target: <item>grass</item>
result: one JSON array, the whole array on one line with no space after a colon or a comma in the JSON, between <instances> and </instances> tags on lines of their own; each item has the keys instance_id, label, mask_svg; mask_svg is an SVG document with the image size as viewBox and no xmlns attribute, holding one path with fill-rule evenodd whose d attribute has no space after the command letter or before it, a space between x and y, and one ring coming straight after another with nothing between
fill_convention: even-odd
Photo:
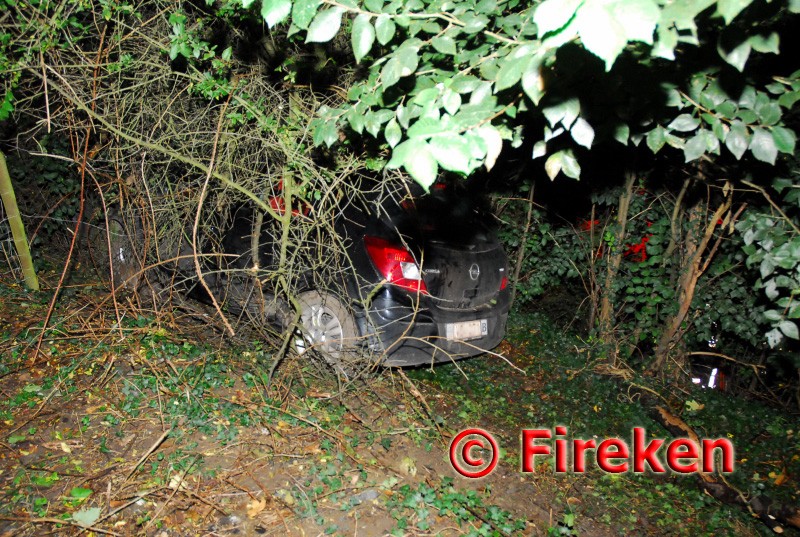
<instances>
[{"instance_id":1,"label":"grass","mask_svg":"<svg viewBox=\"0 0 800 537\"><path fill-rule=\"evenodd\" d=\"M489 535L582 535L602 527L607 534L695 535L768 534L763 526L738 509L726 507L700 492L691 478L650 475L612 475L593 470L585 475L556 475L546 467L533 474L520 474L519 430L567 425L573 437L629 435L632 426L643 426L654 435L666 434L615 380L593 373L596 349L538 316L515 315L502 351L522 372L491 356L407 373L424 395L424 405L399 375L389 372L337 392L337 384L301 360L287 362L276 378L269 380L270 350L257 344L234 347L198 342L201 337L162 320L130 315L122 326L126 339L74 336L93 322L60 307L46 336L47 359L30 363L30 350L37 340L35 315L42 315L48 298L42 293L37 300L0 282L7 326L26 328L4 330L0 337L0 415L6 431L0 439L0 529L33 536L49 529L88 527L121 533L152 532L157 528L199 532L272 534ZM696 392L682 417L707 436L733 435L740 467L731 479L747 494L769 493L788 502L796 501L797 427L789 417L753 403L738 408L718 392ZM457 477L446 458L448 438L440 435L476 425L494 432L504 452L498 476L472 481Z\"/></svg>"},{"instance_id":2,"label":"grass","mask_svg":"<svg viewBox=\"0 0 800 537\"><path fill-rule=\"evenodd\" d=\"M551 429L557 425L567 426L570 438L630 438L632 426L645 427L650 436L671 437L626 390L622 382L593 372L596 350L576 336L555 328L543 315L515 315L503 350L524 372L519 374L497 359L474 360L413 372L412 377L426 386L425 393L438 392L457 403L442 408L448 422L472 426L480 425L494 433L505 450L505 464L520 469L520 432L522 428ZM555 531L574 531L573 523L589 516L591 524L602 523L617 533L640 532L681 535L770 534L768 528L737 508L726 506L700 491L693 476L645 474L608 475L590 465L587 475L555 474L549 465L534 478L550 488L562 517L567 517L570 524L550 527ZM797 420L755 401L736 401L723 392L697 389L687 400L693 402L681 411L683 419L707 438L730 437L736 446L737 470L728 480L747 495L765 494L791 505L798 503L798 489L787 482L800 468ZM652 384L653 388L667 393L667 389Z\"/></svg>"}]
</instances>

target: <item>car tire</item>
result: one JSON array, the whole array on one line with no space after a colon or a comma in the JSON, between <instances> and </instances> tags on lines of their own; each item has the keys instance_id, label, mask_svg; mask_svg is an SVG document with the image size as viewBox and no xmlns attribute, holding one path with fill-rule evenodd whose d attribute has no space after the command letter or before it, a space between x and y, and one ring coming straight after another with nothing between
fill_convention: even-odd
<instances>
[{"instance_id":1,"label":"car tire","mask_svg":"<svg viewBox=\"0 0 800 537\"><path fill-rule=\"evenodd\" d=\"M241 274L234 274L227 279L224 287L215 291L216 298L231 311L240 316L240 322L253 325L282 327L286 321L290 316L289 309L285 303L277 299L274 294L267 292L260 287L252 276Z\"/></svg>"},{"instance_id":2,"label":"car tire","mask_svg":"<svg viewBox=\"0 0 800 537\"><path fill-rule=\"evenodd\" d=\"M295 349L300 355L312 349L318 352L330 365L339 365L352 361L348 359L348 354L352 355L357 346L356 342L358 335L355 320L344 304L334 295L328 292L312 291L306 291L297 296L300 307L299 329L300 333L295 340Z\"/></svg>"}]
</instances>

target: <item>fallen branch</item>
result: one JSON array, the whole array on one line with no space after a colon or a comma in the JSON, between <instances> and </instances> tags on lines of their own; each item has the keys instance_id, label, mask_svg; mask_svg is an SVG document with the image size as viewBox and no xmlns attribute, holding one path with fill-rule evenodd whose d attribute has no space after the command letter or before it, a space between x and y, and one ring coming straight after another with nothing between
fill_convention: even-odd
<instances>
[{"instance_id":1,"label":"fallen branch","mask_svg":"<svg viewBox=\"0 0 800 537\"><path fill-rule=\"evenodd\" d=\"M760 520L776 533L783 533L783 526L789 526L800 529L800 507L778 504L769 498L761 495L750 497L728 482L723 474L719 474L699 472L697 475L701 488L712 497L724 503L741 507ZM676 437L689 438L699 446L701 445L700 437L689 424L667 407L665 398L654 390L626 381L629 389L629 397L639 399L652 418Z\"/></svg>"},{"instance_id":2,"label":"fallen branch","mask_svg":"<svg viewBox=\"0 0 800 537\"><path fill-rule=\"evenodd\" d=\"M71 520L52 517L31 518L29 517L14 517L0 516L0 520L16 522L23 522L31 524L46 524L69 525L80 529L84 531L88 530L107 535L120 536L121 534L108 530L103 529L92 525L88 526L83 525Z\"/></svg>"},{"instance_id":3,"label":"fallen branch","mask_svg":"<svg viewBox=\"0 0 800 537\"><path fill-rule=\"evenodd\" d=\"M163 442L173 429L169 429L162 434L143 455L136 464L130 471L127 475L123 482L127 482L130 478L143 463Z\"/></svg>"},{"instance_id":4,"label":"fallen branch","mask_svg":"<svg viewBox=\"0 0 800 537\"><path fill-rule=\"evenodd\" d=\"M716 499L728 504L738 505L748 510L753 516L757 516L771 529L777 533L783 533L783 525L788 525L800 529L800 507L777 504L766 496L754 496L750 498L744 493L732 485L721 475L699 472L698 476L701 481L701 485L705 492ZM700 446L700 440L695 431L683 420L662 406L655 407L657 420L669 431L677 436L688 437Z\"/></svg>"}]
</instances>

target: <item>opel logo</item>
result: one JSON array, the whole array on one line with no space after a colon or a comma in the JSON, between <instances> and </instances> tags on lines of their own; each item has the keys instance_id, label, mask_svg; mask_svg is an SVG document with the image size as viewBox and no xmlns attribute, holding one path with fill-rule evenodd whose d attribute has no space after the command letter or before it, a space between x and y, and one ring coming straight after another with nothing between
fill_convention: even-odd
<instances>
[{"instance_id":1,"label":"opel logo","mask_svg":"<svg viewBox=\"0 0 800 537\"><path fill-rule=\"evenodd\" d=\"M469 271L469 275L471 279L471 280L475 281L479 278L480 274L480 269L478 264L477 263L473 263L470 268Z\"/></svg>"}]
</instances>

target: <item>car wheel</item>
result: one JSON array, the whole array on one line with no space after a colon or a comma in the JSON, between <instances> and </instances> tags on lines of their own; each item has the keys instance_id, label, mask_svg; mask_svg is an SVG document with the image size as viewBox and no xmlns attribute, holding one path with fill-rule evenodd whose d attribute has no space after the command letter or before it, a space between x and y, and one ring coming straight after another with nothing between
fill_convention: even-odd
<instances>
[{"instance_id":1,"label":"car wheel","mask_svg":"<svg viewBox=\"0 0 800 537\"><path fill-rule=\"evenodd\" d=\"M229 277L223 287L215 291L217 298L231 311L240 316L239 322L255 326L266 326L273 325L277 327L285 326L285 320L291 317L288 307L273 294L265 291L255 280L252 276L237 273Z\"/></svg>"},{"instance_id":2,"label":"car wheel","mask_svg":"<svg viewBox=\"0 0 800 537\"><path fill-rule=\"evenodd\" d=\"M353 317L343 303L335 296L329 293L316 291L309 291L299 294L298 299L301 308L300 313L300 333L295 340L295 348L300 355L310 349L317 350L330 364L340 364L347 360L344 354L356 348L357 329Z\"/></svg>"}]
</instances>

